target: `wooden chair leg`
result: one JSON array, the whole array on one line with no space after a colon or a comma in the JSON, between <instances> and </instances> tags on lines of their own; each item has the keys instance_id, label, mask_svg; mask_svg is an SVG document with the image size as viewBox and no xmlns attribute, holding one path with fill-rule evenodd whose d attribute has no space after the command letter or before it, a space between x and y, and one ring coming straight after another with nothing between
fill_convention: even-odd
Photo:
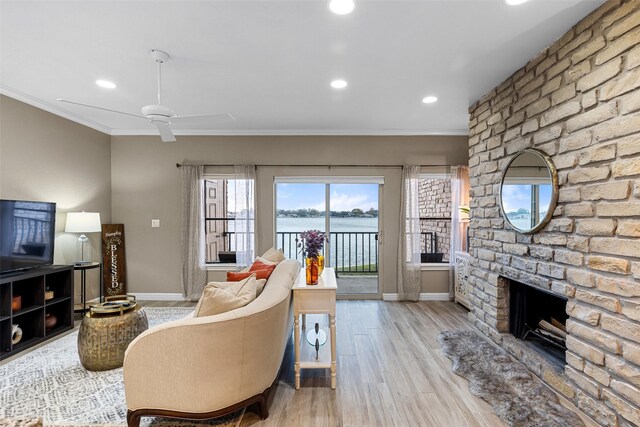
<instances>
[{"instance_id":1,"label":"wooden chair leg","mask_svg":"<svg viewBox=\"0 0 640 427\"><path fill-rule=\"evenodd\" d=\"M129 410L127 413L127 423L128 427L139 427L140 423L140 416L138 415L133 411Z\"/></svg>"},{"instance_id":2,"label":"wooden chair leg","mask_svg":"<svg viewBox=\"0 0 640 427\"><path fill-rule=\"evenodd\" d=\"M258 401L259 413L260 418L263 420L267 419L269 415L269 411L267 401L267 399L263 398Z\"/></svg>"}]
</instances>

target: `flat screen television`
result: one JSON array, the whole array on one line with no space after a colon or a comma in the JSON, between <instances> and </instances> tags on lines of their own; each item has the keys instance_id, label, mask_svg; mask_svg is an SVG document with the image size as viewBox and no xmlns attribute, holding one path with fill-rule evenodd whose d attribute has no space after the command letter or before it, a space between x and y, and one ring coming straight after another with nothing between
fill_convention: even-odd
<instances>
[{"instance_id":1,"label":"flat screen television","mask_svg":"<svg viewBox=\"0 0 640 427\"><path fill-rule=\"evenodd\" d=\"M55 229L55 219L56 207L55 203L11 200L0 200L0 274L3 274L53 264Z\"/></svg>"}]
</instances>

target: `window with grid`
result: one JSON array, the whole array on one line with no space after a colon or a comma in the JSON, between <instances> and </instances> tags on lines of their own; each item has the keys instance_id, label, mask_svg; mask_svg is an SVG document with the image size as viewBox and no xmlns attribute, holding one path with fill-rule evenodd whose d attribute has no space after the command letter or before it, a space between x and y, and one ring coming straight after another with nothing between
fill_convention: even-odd
<instances>
[{"instance_id":1,"label":"window with grid","mask_svg":"<svg viewBox=\"0 0 640 427\"><path fill-rule=\"evenodd\" d=\"M421 174L419 181L419 204L421 236L421 261L425 263L440 262L445 263L449 262L449 256L451 240L451 209L452 205L451 184L450 178L443 174Z\"/></svg>"},{"instance_id":2,"label":"window with grid","mask_svg":"<svg viewBox=\"0 0 640 427\"><path fill-rule=\"evenodd\" d=\"M205 257L206 264L229 263L235 262L236 216L241 213L236 211L234 196L236 192L236 180L223 176L209 176L204 179L204 196L203 200L204 208ZM253 225L249 229L254 230Z\"/></svg>"}]
</instances>

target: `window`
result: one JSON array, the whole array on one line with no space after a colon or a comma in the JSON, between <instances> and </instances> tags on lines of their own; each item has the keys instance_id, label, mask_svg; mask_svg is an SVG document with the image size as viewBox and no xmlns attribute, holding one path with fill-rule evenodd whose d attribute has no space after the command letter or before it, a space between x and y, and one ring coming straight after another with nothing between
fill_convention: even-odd
<instances>
[{"instance_id":1,"label":"window","mask_svg":"<svg viewBox=\"0 0 640 427\"><path fill-rule=\"evenodd\" d=\"M533 228L547 215L547 211L546 207L551 204L552 187L545 179L538 180L542 183L532 183L536 178L525 178L521 183L516 179L511 179L502 186L502 193L505 195L503 205L504 212L510 223L521 230L525 230Z\"/></svg>"},{"instance_id":2,"label":"window","mask_svg":"<svg viewBox=\"0 0 640 427\"><path fill-rule=\"evenodd\" d=\"M204 222L205 244L205 260L206 264L225 263L235 263L238 238L244 238L247 233L252 242L255 238L254 225L253 192L253 183L246 185L249 180L231 178L220 176L209 176L204 179ZM240 247L246 246L241 242ZM251 191L246 190L251 187Z\"/></svg>"},{"instance_id":3,"label":"window","mask_svg":"<svg viewBox=\"0 0 640 427\"><path fill-rule=\"evenodd\" d=\"M438 174L420 175L418 196L420 216L420 225L422 238L421 245L421 262L426 263L448 263L451 241L451 209L452 205L451 180L446 175Z\"/></svg>"}]
</instances>

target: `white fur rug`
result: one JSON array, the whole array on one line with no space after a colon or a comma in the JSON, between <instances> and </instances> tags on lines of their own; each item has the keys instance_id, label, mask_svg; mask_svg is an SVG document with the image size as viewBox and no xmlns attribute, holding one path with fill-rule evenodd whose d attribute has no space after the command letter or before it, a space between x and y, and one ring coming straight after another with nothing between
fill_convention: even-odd
<instances>
[{"instance_id":1,"label":"white fur rug","mask_svg":"<svg viewBox=\"0 0 640 427\"><path fill-rule=\"evenodd\" d=\"M446 331L439 334L438 339L442 347L443 354L452 360L452 371L468 380L471 392L491 404L498 416L511 427L583 427L584 423L577 415L560 404L558 397L523 365L513 359L502 349L493 345L473 331Z\"/></svg>"},{"instance_id":2,"label":"white fur rug","mask_svg":"<svg viewBox=\"0 0 640 427\"><path fill-rule=\"evenodd\" d=\"M126 416L127 410L125 402L122 368L100 372L92 372L82 368L77 351L77 331L67 335L0 366L0 418L43 418L45 426L66 426L73 425L93 426L100 425L119 426L126 425ZM231 415L207 422L175 422L168 420L143 417L141 425L163 427L177 426L184 427L208 426L231 427L238 426L244 411L239 411ZM191 312L193 308L161 308L151 307L145 308L150 327L165 322L182 318Z\"/></svg>"}]
</instances>

